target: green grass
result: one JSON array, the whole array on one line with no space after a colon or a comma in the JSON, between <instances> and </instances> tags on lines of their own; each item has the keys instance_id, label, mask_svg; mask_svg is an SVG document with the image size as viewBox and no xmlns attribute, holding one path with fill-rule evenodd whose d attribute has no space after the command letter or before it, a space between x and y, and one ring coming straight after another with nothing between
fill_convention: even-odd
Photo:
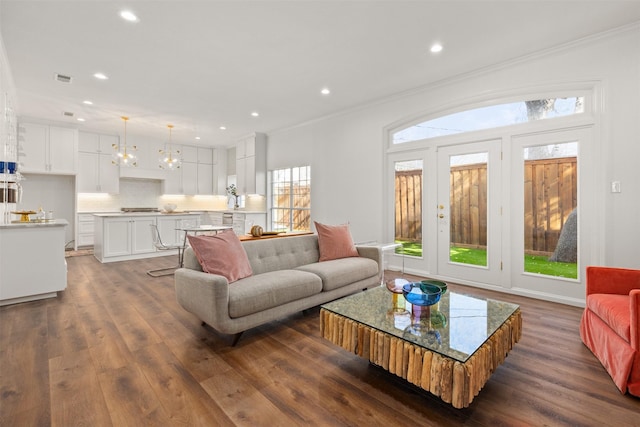
<instances>
[{"instance_id":1,"label":"green grass","mask_svg":"<svg viewBox=\"0 0 640 427\"><path fill-rule=\"evenodd\" d=\"M552 262L547 260L547 257L543 256L537 256L525 255L525 272L568 278L577 279L577 263L570 263Z\"/></svg>"},{"instance_id":2,"label":"green grass","mask_svg":"<svg viewBox=\"0 0 640 427\"><path fill-rule=\"evenodd\" d=\"M402 247L395 250L395 254L402 254L410 256L421 257L422 255L422 244L415 242L409 242L396 240L395 243L399 243L402 244Z\"/></svg>"},{"instance_id":3,"label":"green grass","mask_svg":"<svg viewBox=\"0 0 640 427\"><path fill-rule=\"evenodd\" d=\"M485 266L487 265L487 255L486 250L481 249L477 249L454 247L450 247L450 260L454 262L474 265Z\"/></svg>"},{"instance_id":4,"label":"green grass","mask_svg":"<svg viewBox=\"0 0 640 427\"><path fill-rule=\"evenodd\" d=\"M544 256L539 256L525 255L525 272L567 278L577 279L577 263L569 263L551 262ZM477 249L454 247L450 247L450 259L454 262L473 265L487 266L487 257L486 250L482 249ZM397 248L396 253L411 256L422 257L422 243L399 241L395 242L402 244L402 248Z\"/></svg>"}]
</instances>

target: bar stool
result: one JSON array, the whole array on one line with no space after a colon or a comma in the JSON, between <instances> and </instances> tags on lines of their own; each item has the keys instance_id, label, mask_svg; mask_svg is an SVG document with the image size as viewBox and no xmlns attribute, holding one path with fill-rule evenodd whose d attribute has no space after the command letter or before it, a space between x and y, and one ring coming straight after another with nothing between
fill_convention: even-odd
<instances>
[{"instance_id":1,"label":"bar stool","mask_svg":"<svg viewBox=\"0 0 640 427\"><path fill-rule=\"evenodd\" d=\"M148 270L147 274L153 277L159 277L174 274L175 270L182 267L185 244L167 244L163 243L160 234L158 227L154 224L150 224L152 236L153 243L156 248L161 251L170 250L178 250L178 265L174 267L169 267L152 270Z\"/></svg>"}]
</instances>

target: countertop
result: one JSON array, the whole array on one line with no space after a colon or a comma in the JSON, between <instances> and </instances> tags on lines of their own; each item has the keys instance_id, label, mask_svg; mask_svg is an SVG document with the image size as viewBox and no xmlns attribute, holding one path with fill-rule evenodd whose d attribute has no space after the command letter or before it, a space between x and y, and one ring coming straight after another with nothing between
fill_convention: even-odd
<instances>
[{"instance_id":1,"label":"countertop","mask_svg":"<svg viewBox=\"0 0 640 427\"><path fill-rule=\"evenodd\" d=\"M76 212L79 214L90 214L100 216L143 216L166 215L199 215L203 213L224 213L247 214L266 214L266 211L257 211L235 210L187 210L183 211L176 211L171 213L163 212L124 212L118 211L108 212L82 211Z\"/></svg>"},{"instance_id":2,"label":"countertop","mask_svg":"<svg viewBox=\"0 0 640 427\"><path fill-rule=\"evenodd\" d=\"M99 213L91 213L95 216L104 217L118 217L141 216L154 216L187 215L200 215L200 213L191 211L190 212L184 211L177 211L169 213L165 212L121 212Z\"/></svg>"},{"instance_id":3,"label":"countertop","mask_svg":"<svg viewBox=\"0 0 640 427\"><path fill-rule=\"evenodd\" d=\"M0 224L0 229L6 229L29 228L52 227L62 227L68 225L68 221L64 219L55 219L45 222L35 222L37 221L29 222L17 222L9 224Z\"/></svg>"}]
</instances>

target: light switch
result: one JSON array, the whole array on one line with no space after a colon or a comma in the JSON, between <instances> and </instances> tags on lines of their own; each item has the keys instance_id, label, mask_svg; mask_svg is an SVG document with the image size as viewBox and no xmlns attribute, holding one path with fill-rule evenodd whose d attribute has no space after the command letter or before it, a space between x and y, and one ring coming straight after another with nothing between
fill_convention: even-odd
<instances>
[{"instance_id":1,"label":"light switch","mask_svg":"<svg viewBox=\"0 0 640 427\"><path fill-rule=\"evenodd\" d=\"M611 192L614 193L621 193L621 185L620 181L612 181L611 186Z\"/></svg>"}]
</instances>

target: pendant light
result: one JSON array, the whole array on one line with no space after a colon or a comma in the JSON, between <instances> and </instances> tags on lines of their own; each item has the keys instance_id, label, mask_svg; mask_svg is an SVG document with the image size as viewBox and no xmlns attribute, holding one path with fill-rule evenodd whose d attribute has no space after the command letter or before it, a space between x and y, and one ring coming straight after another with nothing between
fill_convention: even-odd
<instances>
[{"instance_id":1,"label":"pendant light","mask_svg":"<svg viewBox=\"0 0 640 427\"><path fill-rule=\"evenodd\" d=\"M112 163L116 165L127 167L137 167L137 157L135 154L137 147L134 145L130 147L127 146L127 141L126 132L128 117L122 116L121 118L124 122L124 134L122 148L117 144L112 144L112 146L116 152L114 153Z\"/></svg>"},{"instance_id":2,"label":"pendant light","mask_svg":"<svg viewBox=\"0 0 640 427\"><path fill-rule=\"evenodd\" d=\"M169 130L169 136L168 149L164 150L160 149L159 166L162 169L175 170L180 168L182 160L180 150L172 150L172 130L174 126L168 123L167 127Z\"/></svg>"}]
</instances>

